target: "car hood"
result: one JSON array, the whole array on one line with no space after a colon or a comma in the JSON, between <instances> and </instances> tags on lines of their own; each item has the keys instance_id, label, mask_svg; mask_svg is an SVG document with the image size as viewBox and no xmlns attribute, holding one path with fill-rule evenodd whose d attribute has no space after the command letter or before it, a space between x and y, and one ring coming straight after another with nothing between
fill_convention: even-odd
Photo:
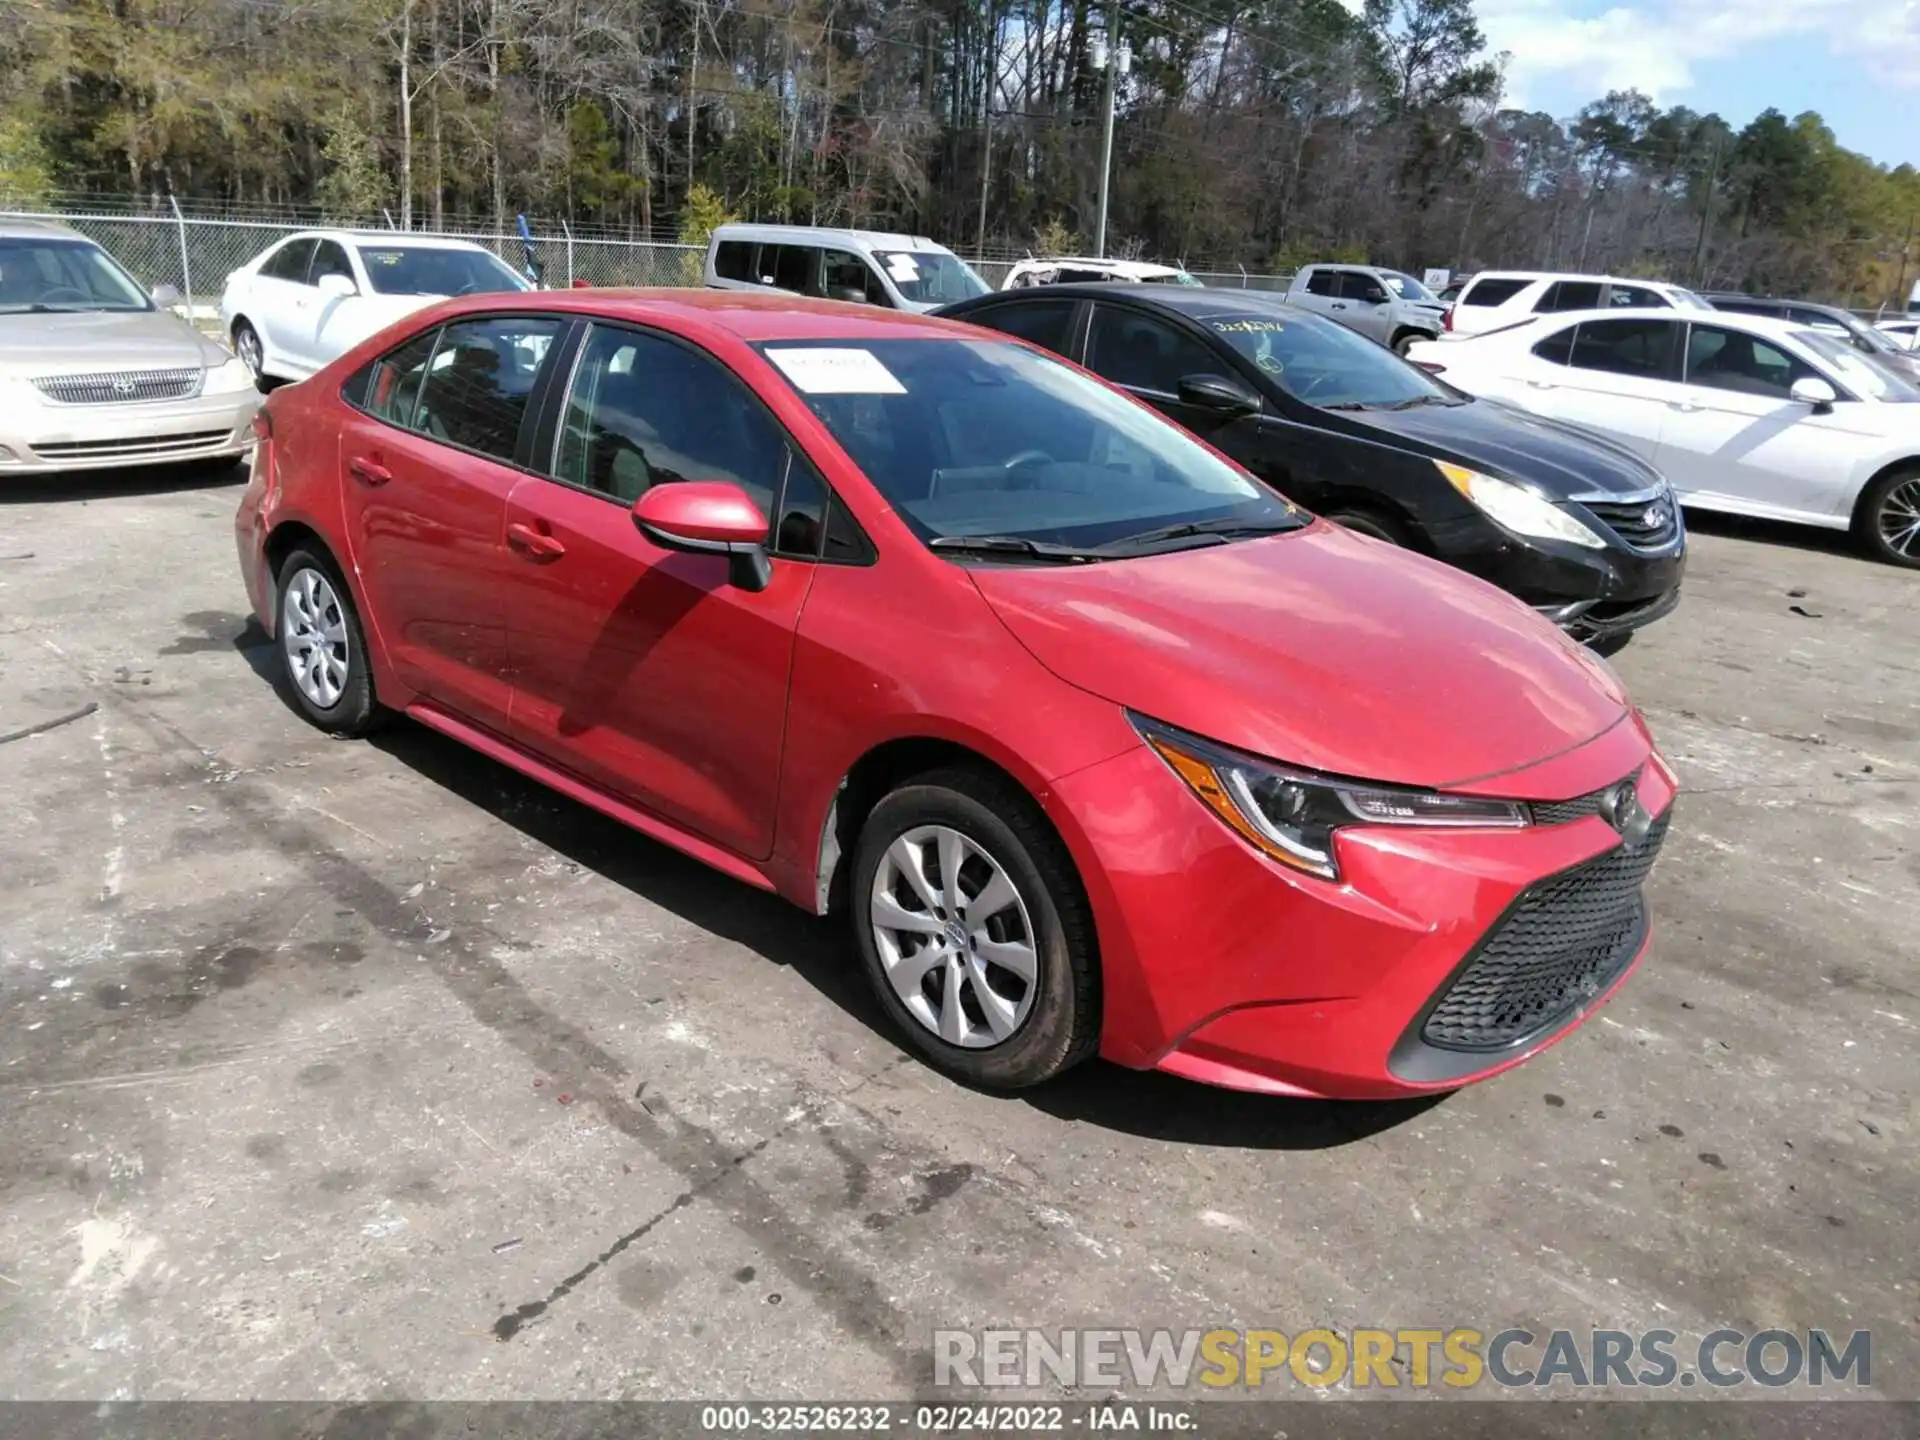
<instances>
[{"instance_id":1,"label":"car hood","mask_svg":"<svg viewBox=\"0 0 1920 1440\"><path fill-rule=\"evenodd\" d=\"M24 378L114 370L174 369L218 365L227 357L223 349L204 339L168 310L141 312L64 312L41 314L0 314L0 374Z\"/></svg>"},{"instance_id":2,"label":"car hood","mask_svg":"<svg viewBox=\"0 0 1920 1440\"><path fill-rule=\"evenodd\" d=\"M1500 400L1475 399L1464 405L1426 405L1403 411L1373 410L1340 415L1360 429L1387 432L1394 444L1504 478L1532 483L1557 500L1589 493L1622 494L1643 491L1661 481L1657 472L1625 448L1591 431L1535 415Z\"/></svg>"},{"instance_id":3,"label":"car hood","mask_svg":"<svg viewBox=\"0 0 1920 1440\"><path fill-rule=\"evenodd\" d=\"M1576 748L1620 722L1627 699L1613 673L1520 602L1454 569L1319 522L1307 529L1255 540L1080 567L980 567L970 573L1009 631L1044 665L1066 682L1179 728L1267 757L1333 774L1425 787L1461 786L1498 791L1482 782Z\"/></svg>"}]
</instances>

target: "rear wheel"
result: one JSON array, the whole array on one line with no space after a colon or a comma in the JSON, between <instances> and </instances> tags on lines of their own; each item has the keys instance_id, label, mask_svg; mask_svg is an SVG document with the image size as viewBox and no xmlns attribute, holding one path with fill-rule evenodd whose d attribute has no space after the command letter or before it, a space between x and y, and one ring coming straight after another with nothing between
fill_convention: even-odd
<instances>
[{"instance_id":1,"label":"rear wheel","mask_svg":"<svg viewBox=\"0 0 1920 1440\"><path fill-rule=\"evenodd\" d=\"M1026 794L994 774L962 767L919 776L883 798L862 826L856 852L850 906L859 948L876 995L912 1047L937 1067L968 1083L1009 1091L1041 1083L1088 1057L1097 1045L1099 1021L1098 965L1092 923L1081 886L1062 845Z\"/></svg>"},{"instance_id":2,"label":"rear wheel","mask_svg":"<svg viewBox=\"0 0 1920 1440\"><path fill-rule=\"evenodd\" d=\"M375 699L362 627L347 586L327 558L303 546L294 550L281 566L278 577L277 639L285 677L298 707L320 729L345 736L361 736L376 726L382 713Z\"/></svg>"},{"instance_id":3,"label":"rear wheel","mask_svg":"<svg viewBox=\"0 0 1920 1440\"><path fill-rule=\"evenodd\" d=\"M1865 549L1878 560L1908 568L1920 568L1920 469L1909 468L1884 475L1871 484L1862 497L1854 522L1855 535Z\"/></svg>"}]
</instances>

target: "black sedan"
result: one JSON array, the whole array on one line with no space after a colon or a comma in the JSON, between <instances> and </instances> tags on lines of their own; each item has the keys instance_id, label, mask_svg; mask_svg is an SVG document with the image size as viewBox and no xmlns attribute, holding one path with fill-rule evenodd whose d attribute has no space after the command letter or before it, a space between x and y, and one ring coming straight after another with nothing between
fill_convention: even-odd
<instances>
[{"instance_id":1,"label":"black sedan","mask_svg":"<svg viewBox=\"0 0 1920 1440\"><path fill-rule=\"evenodd\" d=\"M1676 606L1685 557L1684 525L1667 483L1637 457L1596 435L1464 394L1350 330L1255 292L1101 284L994 293L947 307L938 313L1013 335L1078 362L1176 420L1306 507L1355 530L1436 556L1510 591L1583 640L1609 649Z\"/></svg>"}]
</instances>

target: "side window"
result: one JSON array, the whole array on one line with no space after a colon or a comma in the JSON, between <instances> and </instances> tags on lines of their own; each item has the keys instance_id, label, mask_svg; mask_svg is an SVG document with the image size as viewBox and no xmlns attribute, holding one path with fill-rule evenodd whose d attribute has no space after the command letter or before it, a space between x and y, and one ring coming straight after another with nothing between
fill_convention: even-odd
<instances>
[{"instance_id":1,"label":"side window","mask_svg":"<svg viewBox=\"0 0 1920 1440\"><path fill-rule=\"evenodd\" d=\"M422 380L412 427L447 443L512 463L538 371L562 326L558 319L501 316L448 324Z\"/></svg>"},{"instance_id":2,"label":"side window","mask_svg":"<svg viewBox=\"0 0 1920 1440\"><path fill-rule=\"evenodd\" d=\"M1176 395L1180 378L1197 374L1216 374L1228 370L1228 363L1205 345L1156 318L1105 304L1095 305L1087 364L1092 370L1118 385Z\"/></svg>"},{"instance_id":3,"label":"side window","mask_svg":"<svg viewBox=\"0 0 1920 1440\"><path fill-rule=\"evenodd\" d=\"M1601 308L1603 286L1597 281L1560 281L1551 284L1535 307L1535 313L1558 312Z\"/></svg>"},{"instance_id":4,"label":"side window","mask_svg":"<svg viewBox=\"0 0 1920 1440\"><path fill-rule=\"evenodd\" d=\"M1114 278L1109 270L1063 267L1057 271L1056 283L1101 283L1110 281Z\"/></svg>"},{"instance_id":5,"label":"side window","mask_svg":"<svg viewBox=\"0 0 1920 1440\"><path fill-rule=\"evenodd\" d=\"M412 428L415 406L423 379L433 356L440 331L436 328L416 337L372 363L349 383L346 392L362 408L377 418L405 428Z\"/></svg>"},{"instance_id":6,"label":"side window","mask_svg":"<svg viewBox=\"0 0 1920 1440\"><path fill-rule=\"evenodd\" d=\"M804 293L810 284L812 260L815 252L804 245L761 245L759 264L761 282L781 289Z\"/></svg>"},{"instance_id":7,"label":"side window","mask_svg":"<svg viewBox=\"0 0 1920 1440\"><path fill-rule=\"evenodd\" d=\"M737 281L755 282L759 278L755 269L757 247L753 242L737 241L723 241L717 246L715 258L715 272L721 278Z\"/></svg>"},{"instance_id":8,"label":"side window","mask_svg":"<svg viewBox=\"0 0 1920 1440\"><path fill-rule=\"evenodd\" d=\"M1668 301L1659 292L1640 286L1616 284L1609 286L1608 303L1611 307L1628 308L1671 308Z\"/></svg>"},{"instance_id":9,"label":"side window","mask_svg":"<svg viewBox=\"0 0 1920 1440\"><path fill-rule=\"evenodd\" d=\"M1457 301L1462 306L1491 307L1500 305L1517 295L1533 282L1525 279L1516 278L1482 277L1470 282Z\"/></svg>"},{"instance_id":10,"label":"side window","mask_svg":"<svg viewBox=\"0 0 1920 1440\"><path fill-rule=\"evenodd\" d=\"M993 305L967 316L970 321L1026 341L1058 354L1067 355L1071 324L1077 301L1062 299L1036 299L1032 301Z\"/></svg>"},{"instance_id":11,"label":"side window","mask_svg":"<svg viewBox=\"0 0 1920 1440\"><path fill-rule=\"evenodd\" d=\"M1691 384L1770 398L1787 399L1793 383L1802 378L1821 378L1814 369L1764 340L1743 332L1702 325L1692 325L1686 355L1686 380Z\"/></svg>"},{"instance_id":12,"label":"side window","mask_svg":"<svg viewBox=\"0 0 1920 1440\"><path fill-rule=\"evenodd\" d=\"M855 301L886 306L889 301L883 285L866 261L856 254L839 250L827 250L823 256L823 275L822 290L826 298Z\"/></svg>"},{"instance_id":13,"label":"side window","mask_svg":"<svg viewBox=\"0 0 1920 1440\"><path fill-rule=\"evenodd\" d=\"M654 485L694 480L739 484L765 513L771 512L787 454L786 438L739 381L714 360L683 345L652 334L595 325L580 353L559 436L553 474L563 481L595 490L629 506Z\"/></svg>"},{"instance_id":14,"label":"side window","mask_svg":"<svg viewBox=\"0 0 1920 1440\"><path fill-rule=\"evenodd\" d=\"M262 266L260 274L265 277L297 283L305 283L308 266L314 247L314 241L310 239L300 239L288 243L275 252Z\"/></svg>"},{"instance_id":15,"label":"side window","mask_svg":"<svg viewBox=\"0 0 1920 1440\"><path fill-rule=\"evenodd\" d=\"M1363 304L1379 303L1386 297L1385 288L1374 276L1360 271L1341 272L1340 291L1341 297Z\"/></svg>"},{"instance_id":16,"label":"side window","mask_svg":"<svg viewBox=\"0 0 1920 1440\"><path fill-rule=\"evenodd\" d=\"M1533 355L1548 362L1560 365L1571 365L1577 326L1569 326L1540 341L1532 347Z\"/></svg>"},{"instance_id":17,"label":"side window","mask_svg":"<svg viewBox=\"0 0 1920 1440\"><path fill-rule=\"evenodd\" d=\"M1666 321L1621 319L1583 322L1578 326L1571 363L1577 368L1659 380L1672 379L1671 355L1675 323Z\"/></svg>"},{"instance_id":18,"label":"side window","mask_svg":"<svg viewBox=\"0 0 1920 1440\"><path fill-rule=\"evenodd\" d=\"M1309 276L1306 287L1306 293L1320 296L1333 297L1339 293L1340 281L1340 272L1333 270L1323 268L1314 270Z\"/></svg>"},{"instance_id":19,"label":"side window","mask_svg":"<svg viewBox=\"0 0 1920 1440\"><path fill-rule=\"evenodd\" d=\"M321 240L316 244L308 275L308 283L315 284L325 275L337 274L353 281L354 275L350 260L343 246L333 240Z\"/></svg>"}]
</instances>

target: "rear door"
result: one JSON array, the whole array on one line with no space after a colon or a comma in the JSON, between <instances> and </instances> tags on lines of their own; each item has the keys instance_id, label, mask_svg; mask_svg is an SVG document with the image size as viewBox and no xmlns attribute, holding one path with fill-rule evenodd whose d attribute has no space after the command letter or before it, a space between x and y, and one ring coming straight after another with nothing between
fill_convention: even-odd
<instances>
[{"instance_id":1,"label":"rear door","mask_svg":"<svg viewBox=\"0 0 1920 1440\"><path fill-rule=\"evenodd\" d=\"M1344 311L1345 306L1340 297L1340 272L1333 267L1315 266L1308 269L1303 284L1289 293L1289 302L1316 313L1337 317L1337 311Z\"/></svg>"},{"instance_id":2,"label":"rear door","mask_svg":"<svg viewBox=\"0 0 1920 1440\"><path fill-rule=\"evenodd\" d=\"M1506 323L1510 319L1524 318L1525 311L1510 315L1502 313L1508 302L1520 300L1526 290L1538 283L1525 277L1481 275L1469 282L1457 301L1453 312L1451 329L1458 334L1476 334Z\"/></svg>"},{"instance_id":3,"label":"rear door","mask_svg":"<svg viewBox=\"0 0 1920 1440\"><path fill-rule=\"evenodd\" d=\"M510 707L504 595L519 566L505 544L506 497L523 475L535 397L560 349L566 323L554 318L516 315L462 320L416 337L382 358L345 387L356 408L342 429L339 452L348 543L359 587L393 664L407 687L475 724L505 733Z\"/></svg>"},{"instance_id":4,"label":"rear door","mask_svg":"<svg viewBox=\"0 0 1920 1440\"><path fill-rule=\"evenodd\" d=\"M1559 330L1534 346L1533 357L1541 363L1529 374L1525 402L1536 412L1591 428L1619 441L1650 462L1654 462L1669 414L1686 398L1678 380L1678 351L1684 323L1665 319L1622 318L1581 321L1575 328Z\"/></svg>"},{"instance_id":5,"label":"rear door","mask_svg":"<svg viewBox=\"0 0 1920 1440\"><path fill-rule=\"evenodd\" d=\"M514 678L511 733L519 743L613 795L671 819L745 857L764 858L771 850L795 632L825 531L826 487L746 385L707 352L656 331L595 323L586 333L541 475L515 477L504 518L512 559L499 587ZM630 507L651 488L688 480L734 482L777 524L769 532L775 555L770 585L756 594L730 584L726 557L664 551L644 538L633 524Z\"/></svg>"}]
</instances>

